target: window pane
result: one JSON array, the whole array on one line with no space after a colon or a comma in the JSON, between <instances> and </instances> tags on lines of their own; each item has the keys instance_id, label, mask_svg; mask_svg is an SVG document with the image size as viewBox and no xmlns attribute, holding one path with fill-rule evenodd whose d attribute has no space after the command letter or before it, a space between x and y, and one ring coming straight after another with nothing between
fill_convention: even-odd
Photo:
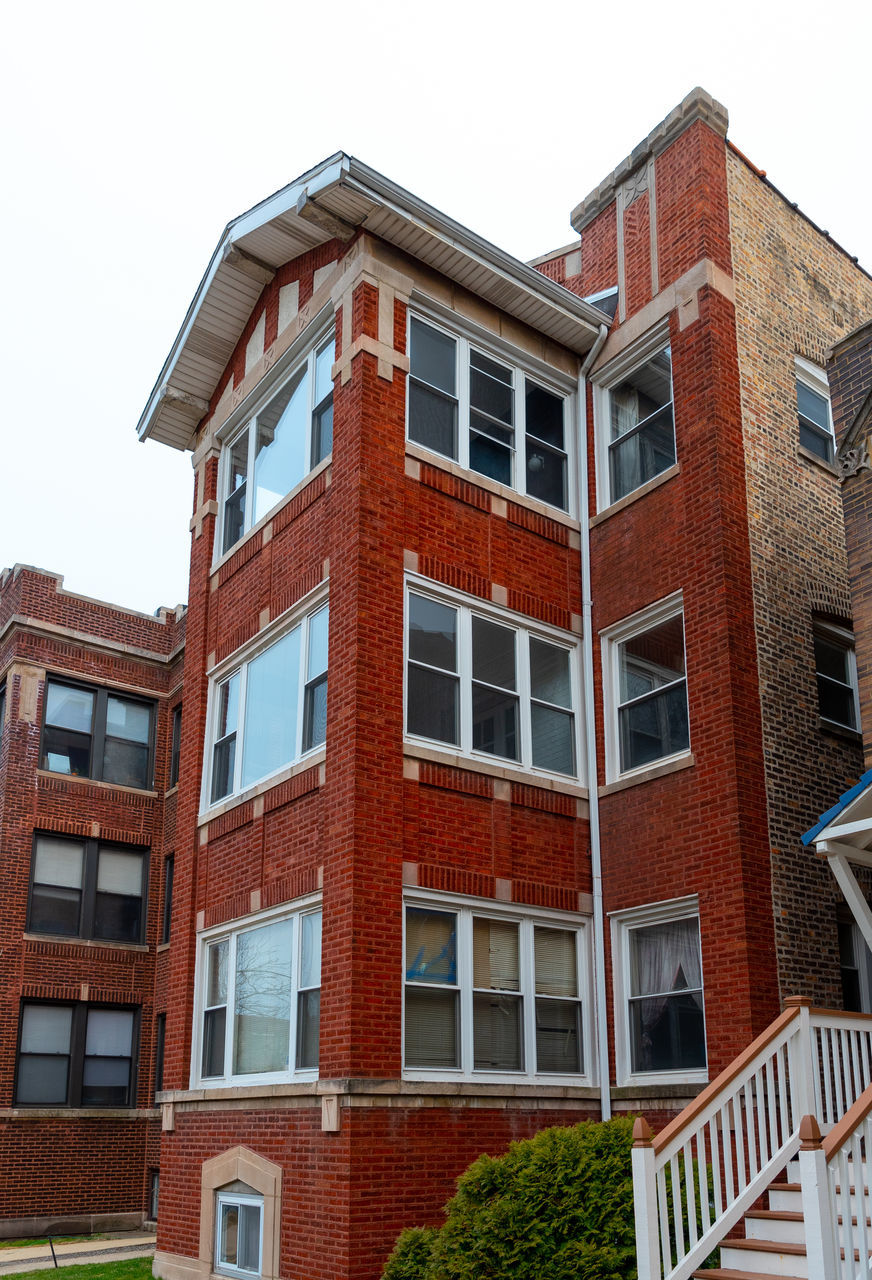
<instances>
[{"instance_id":1,"label":"window pane","mask_svg":"<svg viewBox=\"0 0 872 1280\"><path fill-rule=\"evenodd\" d=\"M651 926L631 929L629 937L630 953L630 994L634 996L657 995L701 987L701 969L698 919L692 918L673 920Z\"/></svg>"},{"instance_id":2,"label":"window pane","mask_svg":"<svg viewBox=\"0 0 872 1280\"><path fill-rule=\"evenodd\" d=\"M318 911L305 914L301 918L301 957L300 988L306 988L320 986L321 978L321 943L322 913Z\"/></svg>"},{"instance_id":3,"label":"window pane","mask_svg":"<svg viewBox=\"0 0 872 1280\"><path fill-rule=\"evenodd\" d=\"M476 1070L522 1070L524 1066L523 1047L521 1031L522 997L475 992L473 998L474 1036L474 1065Z\"/></svg>"},{"instance_id":4,"label":"window pane","mask_svg":"<svg viewBox=\"0 0 872 1280\"><path fill-rule=\"evenodd\" d=\"M257 416L257 436L254 477L255 487L252 523L256 522L279 502L306 474L309 443L309 388L307 372L305 366Z\"/></svg>"},{"instance_id":5,"label":"window pane","mask_svg":"<svg viewBox=\"0 0 872 1280\"><path fill-rule=\"evenodd\" d=\"M319 1037L320 991L311 990L299 993L298 1002L297 1051L296 1064L299 1069L317 1067L319 1059Z\"/></svg>"},{"instance_id":6,"label":"window pane","mask_svg":"<svg viewBox=\"0 0 872 1280\"><path fill-rule=\"evenodd\" d=\"M83 1106L127 1106L129 1099L130 1069L130 1059L98 1058L85 1058L83 1070L81 1102Z\"/></svg>"},{"instance_id":7,"label":"window pane","mask_svg":"<svg viewBox=\"0 0 872 1280\"><path fill-rule=\"evenodd\" d=\"M307 680L310 680L319 674L327 670L328 660L328 621L329 609L325 607L317 612L309 619L308 630L308 651Z\"/></svg>"},{"instance_id":8,"label":"window pane","mask_svg":"<svg viewBox=\"0 0 872 1280\"><path fill-rule=\"evenodd\" d=\"M496 442L488 436L475 431L470 431L469 460L470 469L488 477L498 483L512 485L512 449L501 443Z\"/></svg>"},{"instance_id":9,"label":"window pane","mask_svg":"<svg viewBox=\"0 0 872 1280\"><path fill-rule=\"evenodd\" d=\"M141 854L130 854L117 851L101 850L99 854L94 922L94 935L101 938L135 942L140 938L143 858Z\"/></svg>"},{"instance_id":10,"label":"window pane","mask_svg":"<svg viewBox=\"0 0 872 1280\"><path fill-rule=\"evenodd\" d=\"M134 1015L132 1011L100 1009L90 1009L88 1013L85 1051L87 1055L102 1055L114 1057L125 1057L130 1055L131 1050Z\"/></svg>"},{"instance_id":11,"label":"window pane","mask_svg":"<svg viewBox=\"0 0 872 1280\"><path fill-rule=\"evenodd\" d=\"M450 458L457 458L457 403L411 379L408 384L409 404L409 439Z\"/></svg>"},{"instance_id":12,"label":"window pane","mask_svg":"<svg viewBox=\"0 0 872 1280\"><path fill-rule=\"evenodd\" d=\"M72 841L54 839L50 837L40 836L37 840L34 865L34 881L46 885L63 886L69 888L80 889L82 885L84 847Z\"/></svg>"},{"instance_id":13,"label":"window pane","mask_svg":"<svg viewBox=\"0 0 872 1280\"><path fill-rule=\"evenodd\" d=\"M116 850L101 849L99 853L97 880L97 892L117 893L140 896L142 889L142 876L143 856L138 853L128 853Z\"/></svg>"},{"instance_id":14,"label":"window pane","mask_svg":"<svg viewBox=\"0 0 872 1280\"><path fill-rule=\"evenodd\" d=\"M570 709L572 705L569 654L567 650L531 637L530 648L531 693L535 699Z\"/></svg>"},{"instance_id":15,"label":"window pane","mask_svg":"<svg viewBox=\"0 0 872 1280\"><path fill-rule=\"evenodd\" d=\"M292 936L293 926L289 919L240 934L237 941L236 959L234 1072L238 1074L275 1071L287 1068L289 1060Z\"/></svg>"},{"instance_id":16,"label":"window pane","mask_svg":"<svg viewBox=\"0 0 872 1280\"><path fill-rule=\"evenodd\" d=\"M220 686L218 696L218 711L216 723L216 738L220 739L237 728L238 718L238 702L240 678L239 672L236 672Z\"/></svg>"},{"instance_id":17,"label":"window pane","mask_svg":"<svg viewBox=\"0 0 872 1280\"><path fill-rule=\"evenodd\" d=\"M327 677L325 675L306 688L302 751L308 751L326 741L327 697Z\"/></svg>"},{"instance_id":18,"label":"window pane","mask_svg":"<svg viewBox=\"0 0 872 1280\"><path fill-rule=\"evenodd\" d=\"M844 647L828 640L822 636L816 635L814 641L815 662L818 673L844 683L849 683L850 677L848 655L848 650Z\"/></svg>"},{"instance_id":19,"label":"window pane","mask_svg":"<svg viewBox=\"0 0 872 1280\"><path fill-rule=\"evenodd\" d=\"M429 989L409 986L405 992L405 1064L407 1068L421 1067L454 1068L459 1065L458 1054L459 1047L457 1021L459 992L452 990Z\"/></svg>"},{"instance_id":20,"label":"window pane","mask_svg":"<svg viewBox=\"0 0 872 1280\"><path fill-rule=\"evenodd\" d=\"M575 1073L581 1071L580 1005L575 1001L548 1000L538 999L536 1003L536 1046L537 1068L538 1072Z\"/></svg>"},{"instance_id":21,"label":"window pane","mask_svg":"<svg viewBox=\"0 0 872 1280\"><path fill-rule=\"evenodd\" d=\"M609 391L612 439L619 438L671 402L672 398L671 377L671 353L668 347L627 376L622 382Z\"/></svg>"},{"instance_id":22,"label":"window pane","mask_svg":"<svg viewBox=\"0 0 872 1280\"><path fill-rule=\"evenodd\" d=\"M625 770L640 767L645 764L689 749L689 726L685 682L681 682L652 697L621 707L619 713L621 768Z\"/></svg>"},{"instance_id":23,"label":"window pane","mask_svg":"<svg viewBox=\"0 0 872 1280\"><path fill-rule=\"evenodd\" d=\"M564 450L564 399L526 380L526 432L538 440L546 442L559 450Z\"/></svg>"},{"instance_id":24,"label":"window pane","mask_svg":"<svg viewBox=\"0 0 872 1280\"><path fill-rule=\"evenodd\" d=\"M213 755L211 801L214 802L229 794L232 790L234 781L236 737L235 732L214 747Z\"/></svg>"},{"instance_id":25,"label":"window pane","mask_svg":"<svg viewBox=\"0 0 872 1280\"><path fill-rule=\"evenodd\" d=\"M149 781L149 747L107 738L104 745L103 780L119 785L146 789Z\"/></svg>"},{"instance_id":26,"label":"window pane","mask_svg":"<svg viewBox=\"0 0 872 1280\"><path fill-rule=\"evenodd\" d=\"M799 436L801 445L825 461L833 461L834 445L833 437L828 432L824 433L800 417L799 424Z\"/></svg>"},{"instance_id":27,"label":"window pane","mask_svg":"<svg viewBox=\"0 0 872 1280\"><path fill-rule=\"evenodd\" d=\"M458 713L459 683L456 677L443 675L410 664L408 672L407 709L407 729L409 733L456 745L458 741Z\"/></svg>"},{"instance_id":28,"label":"window pane","mask_svg":"<svg viewBox=\"0 0 872 1280\"><path fill-rule=\"evenodd\" d=\"M226 500L224 511L224 522L222 551L226 552L241 538L244 530L246 498L246 485L244 481L239 488Z\"/></svg>"},{"instance_id":29,"label":"window pane","mask_svg":"<svg viewBox=\"0 0 872 1280\"><path fill-rule=\"evenodd\" d=\"M202 1057L202 1077L221 1077L224 1073L224 1060L226 1029L226 1008L220 1007L206 1012L204 1018L203 1052Z\"/></svg>"},{"instance_id":30,"label":"window pane","mask_svg":"<svg viewBox=\"0 0 872 1280\"><path fill-rule=\"evenodd\" d=\"M610 446L611 498L615 501L669 468L676 460L673 412L671 403L650 418L631 435L619 438Z\"/></svg>"},{"instance_id":31,"label":"window pane","mask_svg":"<svg viewBox=\"0 0 872 1280\"><path fill-rule=\"evenodd\" d=\"M511 922L490 920L476 916L473 921L473 985L478 988L486 988L514 991L520 990L519 965L519 934L518 925Z\"/></svg>"},{"instance_id":32,"label":"window pane","mask_svg":"<svg viewBox=\"0 0 872 1280\"><path fill-rule=\"evenodd\" d=\"M46 723L84 733L90 733L92 724L94 693L61 685L49 683L47 695Z\"/></svg>"},{"instance_id":33,"label":"window pane","mask_svg":"<svg viewBox=\"0 0 872 1280\"><path fill-rule=\"evenodd\" d=\"M567 464L565 455L545 448L528 439L526 446L526 486L528 495L562 510L567 510L566 468Z\"/></svg>"},{"instance_id":34,"label":"window pane","mask_svg":"<svg viewBox=\"0 0 872 1280\"><path fill-rule=\"evenodd\" d=\"M512 629L472 616L472 674L474 679L509 690L516 690L516 665L515 650L516 632Z\"/></svg>"},{"instance_id":35,"label":"window pane","mask_svg":"<svg viewBox=\"0 0 872 1280\"><path fill-rule=\"evenodd\" d=\"M69 1053L72 1018L72 1010L70 1006L26 1005L22 1012L21 1052L31 1054L56 1054L65 1055Z\"/></svg>"},{"instance_id":36,"label":"window pane","mask_svg":"<svg viewBox=\"0 0 872 1280\"><path fill-rule=\"evenodd\" d=\"M260 1266L260 1240L261 1228L260 1224L261 1212L259 1206L243 1204L239 1207L238 1264L241 1269L257 1273Z\"/></svg>"},{"instance_id":37,"label":"window pane","mask_svg":"<svg viewBox=\"0 0 872 1280\"><path fill-rule=\"evenodd\" d=\"M315 358L315 387L314 402L317 406L328 394L333 392L333 380L331 374L332 365L335 361L335 339L331 337L329 341L319 350Z\"/></svg>"},{"instance_id":38,"label":"window pane","mask_svg":"<svg viewBox=\"0 0 872 1280\"><path fill-rule=\"evenodd\" d=\"M452 672L457 671L457 610L427 598L410 594L409 599L409 655L412 660Z\"/></svg>"},{"instance_id":39,"label":"window pane","mask_svg":"<svg viewBox=\"0 0 872 1280\"><path fill-rule=\"evenodd\" d=\"M107 713L106 732L112 736L134 742L148 744L150 731L151 713L149 708L140 704L109 696L107 700Z\"/></svg>"},{"instance_id":40,"label":"window pane","mask_svg":"<svg viewBox=\"0 0 872 1280\"><path fill-rule=\"evenodd\" d=\"M239 1217L239 1206L222 1203L220 1207L219 1246L219 1262L237 1267L238 1249Z\"/></svg>"},{"instance_id":41,"label":"window pane","mask_svg":"<svg viewBox=\"0 0 872 1280\"><path fill-rule=\"evenodd\" d=\"M662 623L620 644L620 702L625 702L680 679L685 674L683 617L679 614Z\"/></svg>"},{"instance_id":42,"label":"window pane","mask_svg":"<svg viewBox=\"0 0 872 1280\"><path fill-rule=\"evenodd\" d=\"M43 767L51 771L81 777L90 777L91 738L68 730L53 728L47 725L44 731L43 748Z\"/></svg>"},{"instance_id":43,"label":"window pane","mask_svg":"<svg viewBox=\"0 0 872 1280\"><path fill-rule=\"evenodd\" d=\"M514 695L501 693L477 684L472 685L473 749L509 759L519 759L518 714L518 700Z\"/></svg>"},{"instance_id":44,"label":"window pane","mask_svg":"<svg viewBox=\"0 0 872 1280\"><path fill-rule=\"evenodd\" d=\"M578 995L577 982L576 935L573 931L536 927L534 931L535 973L535 991L541 995L574 997Z\"/></svg>"},{"instance_id":45,"label":"window pane","mask_svg":"<svg viewBox=\"0 0 872 1280\"><path fill-rule=\"evenodd\" d=\"M332 399L316 409L313 419L312 438L312 452L311 465L313 469L332 452L333 444L333 403Z\"/></svg>"},{"instance_id":46,"label":"window pane","mask_svg":"<svg viewBox=\"0 0 872 1280\"><path fill-rule=\"evenodd\" d=\"M68 1093L68 1076L69 1060L68 1056L23 1055L23 1051L19 1061L19 1071L16 1095L17 1103L29 1105L66 1105Z\"/></svg>"},{"instance_id":47,"label":"window pane","mask_svg":"<svg viewBox=\"0 0 872 1280\"><path fill-rule=\"evenodd\" d=\"M852 729L856 729L856 712L853 688L819 675L817 681L820 714L823 718Z\"/></svg>"},{"instance_id":48,"label":"window pane","mask_svg":"<svg viewBox=\"0 0 872 1280\"><path fill-rule=\"evenodd\" d=\"M246 786L290 762L296 754L298 688L299 684L301 628L297 627L248 664L243 745L242 786Z\"/></svg>"},{"instance_id":49,"label":"window pane","mask_svg":"<svg viewBox=\"0 0 872 1280\"><path fill-rule=\"evenodd\" d=\"M410 369L412 376L426 382L452 396L456 394L455 369L455 343L452 338L412 317L410 325Z\"/></svg>"},{"instance_id":50,"label":"window pane","mask_svg":"<svg viewBox=\"0 0 872 1280\"><path fill-rule=\"evenodd\" d=\"M207 981L206 1004L212 1006L225 1003L227 996L227 981L229 946L229 942L225 939L217 943L210 945L207 951Z\"/></svg>"},{"instance_id":51,"label":"window pane","mask_svg":"<svg viewBox=\"0 0 872 1280\"><path fill-rule=\"evenodd\" d=\"M632 1059L632 1070L636 1072L706 1068L704 1021L701 996L697 993L683 995L630 1001Z\"/></svg>"},{"instance_id":52,"label":"window pane","mask_svg":"<svg viewBox=\"0 0 872 1280\"><path fill-rule=\"evenodd\" d=\"M508 425L513 424L513 396L511 371L476 352L472 352L470 359L470 403L473 408Z\"/></svg>"},{"instance_id":53,"label":"window pane","mask_svg":"<svg viewBox=\"0 0 872 1280\"><path fill-rule=\"evenodd\" d=\"M797 404L799 413L816 425L829 435L830 425L829 406L827 398L817 392L802 381L797 380Z\"/></svg>"},{"instance_id":54,"label":"window pane","mask_svg":"<svg viewBox=\"0 0 872 1280\"><path fill-rule=\"evenodd\" d=\"M454 913L409 907L406 911L406 977L407 981L447 984L457 984L456 956L456 929L457 919Z\"/></svg>"},{"instance_id":55,"label":"window pane","mask_svg":"<svg viewBox=\"0 0 872 1280\"><path fill-rule=\"evenodd\" d=\"M81 890L53 886L49 887L36 885L32 888L29 928L34 932L58 934L68 936L76 936L80 930Z\"/></svg>"},{"instance_id":56,"label":"window pane","mask_svg":"<svg viewBox=\"0 0 872 1280\"><path fill-rule=\"evenodd\" d=\"M573 714L541 706L533 703L531 707L532 762L535 767L570 775L576 774Z\"/></svg>"}]
</instances>

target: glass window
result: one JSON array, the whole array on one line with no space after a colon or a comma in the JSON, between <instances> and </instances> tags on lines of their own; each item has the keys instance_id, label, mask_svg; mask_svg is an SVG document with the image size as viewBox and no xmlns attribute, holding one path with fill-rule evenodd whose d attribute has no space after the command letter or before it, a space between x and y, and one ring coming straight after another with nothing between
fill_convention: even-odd
<instances>
[{"instance_id":1,"label":"glass window","mask_svg":"<svg viewBox=\"0 0 872 1280\"><path fill-rule=\"evenodd\" d=\"M628 929L628 993L630 1068L633 1073L703 1070L706 1065L706 1051L698 918L689 917Z\"/></svg>"},{"instance_id":2,"label":"glass window","mask_svg":"<svg viewBox=\"0 0 872 1280\"><path fill-rule=\"evenodd\" d=\"M181 714L182 708L180 703L173 710L172 715L170 771L169 784L170 788L177 786L179 779L180 756Z\"/></svg>"},{"instance_id":3,"label":"glass window","mask_svg":"<svg viewBox=\"0 0 872 1280\"><path fill-rule=\"evenodd\" d=\"M290 764L326 741L328 609L325 605L217 684L213 697L210 802L214 802L243 789Z\"/></svg>"},{"instance_id":4,"label":"glass window","mask_svg":"<svg viewBox=\"0 0 872 1280\"><path fill-rule=\"evenodd\" d=\"M413 315L409 332L410 372L408 387L408 433L409 439L490 479L564 511L569 507L565 396L541 386L518 369L471 344L463 337L451 335Z\"/></svg>"},{"instance_id":5,"label":"glass window","mask_svg":"<svg viewBox=\"0 0 872 1280\"><path fill-rule=\"evenodd\" d=\"M172 906L174 871L174 855L169 855L165 858L164 866L163 901L162 908L160 942L164 944L169 942L172 916Z\"/></svg>"},{"instance_id":6,"label":"glass window","mask_svg":"<svg viewBox=\"0 0 872 1280\"><path fill-rule=\"evenodd\" d=\"M124 786L147 789L151 786L154 708L152 704L122 697L107 690L91 690L50 680L47 684L41 759L41 767L52 772L91 778Z\"/></svg>"},{"instance_id":7,"label":"glass window","mask_svg":"<svg viewBox=\"0 0 872 1280\"><path fill-rule=\"evenodd\" d=\"M164 1078L164 1067L166 1024L166 1013L159 1013L155 1019L155 1053L154 1076L154 1089L155 1095L163 1090Z\"/></svg>"},{"instance_id":8,"label":"glass window","mask_svg":"<svg viewBox=\"0 0 872 1280\"><path fill-rule=\"evenodd\" d=\"M572 777L577 776L574 641L560 644L465 606L451 604L411 590L408 597L406 733L457 747L464 752L480 754Z\"/></svg>"},{"instance_id":9,"label":"glass window","mask_svg":"<svg viewBox=\"0 0 872 1280\"><path fill-rule=\"evenodd\" d=\"M544 923L532 918L510 919L487 915L468 908L449 910L433 905L407 904L405 915L404 1065L407 1071L478 1074L579 1075L584 1071L580 928Z\"/></svg>"},{"instance_id":10,"label":"glass window","mask_svg":"<svg viewBox=\"0 0 872 1280\"><path fill-rule=\"evenodd\" d=\"M612 676L616 702L617 772L624 773L688 751L690 745L684 647L683 615L680 610L663 615L663 610L654 612L650 626L640 624L627 635L610 639L613 661Z\"/></svg>"},{"instance_id":11,"label":"glass window","mask_svg":"<svg viewBox=\"0 0 872 1280\"><path fill-rule=\"evenodd\" d=\"M15 1105L95 1107L128 1107L133 1105L132 1088L136 1020L135 1010L80 1004L43 1004L30 1002L22 1004Z\"/></svg>"},{"instance_id":12,"label":"glass window","mask_svg":"<svg viewBox=\"0 0 872 1280\"><path fill-rule=\"evenodd\" d=\"M279 503L332 451L333 417L333 386L331 372L335 357L335 342L332 335L316 346L281 386L252 417L222 452L221 471L222 516L220 554L229 551L248 530Z\"/></svg>"},{"instance_id":13,"label":"glass window","mask_svg":"<svg viewBox=\"0 0 872 1280\"><path fill-rule=\"evenodd\" d=\"M216 1232L215 1259L216 1269L227 1274L258 1276L261 1272L263 1200L259 1197L232 1191L218 1193L216 1199Z\"/></svg>"},{"instance_id":14,"label":"glass window","mask_svg":"<svg viewBox=\"0 0 872 1280\"><path fill-rule=\"evenodd\" d=\"M308 910L236 930L204 943L202 954L202 1021L200 1075L205 1080L243 1081L254 1077L289 1078L297 1071L317 1069L319 1037L321 910Z\"/></svg>"},{"instance_id":15,"label":"glass window","mask_svg":"<svg viewBox=\"0 0 872 1280\"><path fill-rule=\"evenodd\" d=\"M833 725L853 730L859 730L859 716L857 675L852 632L844 628L819 621L814 624L813 638L819 713L821 718Z\"/></svg>"},{"instance_id":16,"label":"glass window","mask_svg":"<svg viewBox=\"0 0 872 1280\"><path fill-rule=\"evenodd\" d=\"M828 385L825 372L806 361L796 358L796 394L800 444L825 461L832 463L836 452Z\"/></svg>"},{"instance_id":17,"label":"glass window","mask_svg":"<svg viewBox=\"0 0 872 1280\"><path fill-rule=\"evenodd\" d=\"M608 449L611 502L618 500L671 467L676 461L672 384L671 349L667 346L608 388Z\"/></svg>"},{"instance_id":18,"label":"glass window","mask_svg":"<svg viewBox=\"0 0 872 1280\"><path fill-rule=\"evenodd\" d=\"M79 841L39 834L35 836L28 927L32 932L136 943L144 941L144 903L147 857L144 852L103 845L93 840Z\"/></svg>"}]
</instances>

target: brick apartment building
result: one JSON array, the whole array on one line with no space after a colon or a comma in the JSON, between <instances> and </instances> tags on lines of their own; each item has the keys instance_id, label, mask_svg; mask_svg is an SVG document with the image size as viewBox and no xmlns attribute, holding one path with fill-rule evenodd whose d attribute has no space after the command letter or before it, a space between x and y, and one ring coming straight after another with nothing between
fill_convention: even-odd
<instances>
[{"instance_id":1,"label":"brick apartment building","mask_svg":"<svg viewBox=\"0 0 872 1280\"><path fill-rule=\"evenodd\" d=\"M434 1219L468 1161L546 1126L628 1110L663 1122L730 1061L794 993L839 1008L842 895L825 864L804 850L800 834L862 764L840 494L824 353L872 311L872 280L726 140L726 111L697 89L572 213L576 241L526 267L347 155L334 156L227 227L142 416L139 435L192 452L195 488L178 789L165 799L178 647L171 622L114 617L164 633L170 658L120 682L154 699L163 745L155 756L148 944L161 928L160 853L175 853L170 948L157 956L157 994L139 993L139 1105L147 1109L155 1011L165 1017L157 1274L171 1280L211 1274L374 1279L400 1227ZM24 1133L34 1102L13 1092L14 1042L20 1070L36 997L15 971L5 1016L10 1073L3 1116ZM18 826L22 905L36 893L34 832L56 831L31 807ZM15 676L7 677L7 723L23 734ZM88 1004L67 987L39 989L42 1001ZM50 736L55 723L36 701L30 731ZM50 756L35 775L37 793L57 785ZM22 943L22 906L11 934Z\"/></svg>"}]
</instances>

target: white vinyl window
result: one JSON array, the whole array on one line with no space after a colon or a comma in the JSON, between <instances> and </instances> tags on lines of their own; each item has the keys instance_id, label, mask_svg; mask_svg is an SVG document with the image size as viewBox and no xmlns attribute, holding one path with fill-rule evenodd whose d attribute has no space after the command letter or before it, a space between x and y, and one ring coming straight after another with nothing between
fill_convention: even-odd
<instances>
[{"instance_id":1,"label":"white vinyl window","mask_svg":"<svg viewBox=\"0 0 872 1280\"><path fill-rule=\"evenodd\" d=\"M583 927L566 915L538 916L423 900L406 902L405 917L404 1069L410 1078L459 1075L476 1078L512 1075L530 1078L584 1077L587 1072L587 948Z\"/></svg>"},{"instance_id":2,"label":"white vinyl window","mask_svg":"<svg viewBox=\"0 0 872 1280\"><path fill-rule=\"evenodd\" d=\"M454 596L438 596L425 588L410 587L407 602L406 730L408 738L419 738L451 746L466 754L517 763L520 767L577 777L577 645L573 637L542 628L504 612L459 603Z\"/></svg>"},{"instance_id":3,"label":"white vinyl window","mask_svg":"<svg viewBox=\"0 0 872 1280\"><path fill-rule=\"evenodd\" d=\"M328 605L324 605L305 617L277 639L223 676L214 678L210 690L210 729L208 745L208 804L240 792L297 760L326 741L326 720L328 631Z\"/></svg>"},{"instance_id":4,"label":"white vinyl window","mask_svg":"<svg viewBox=\"0 0 872 1280\"><path fill-rule=\"evenodd\" d=\"M620 500L673 466L676 459L671 350L667 327L660 326L641 342L612 362L600 375L595 391L599 508L604 508Z\"/></svg>"},{"instance_id":5,"label":"white vinyl window","mask_svg":"<svg viewBox=\"0 0 872 1280\"><path fill-rule=\"evenodd\" d=\"M246 1277L260 1276L262 1267L263 1198L255 1194L229 1188L216 1193L216 1215L215 1270L229 1275Z\"/></svg>"},{"instance_id":6,"label":"white vinyl window","mask_svg":"<svg viewBox=\"0 0 872 1280\"><path fill-rule=\"evenodd\" d=\"M857 672L852 631L838 625L818 620L814 622L813 637L819 710L820 718L828 724L853 730L860 729Z\"/></svg>"},{"instance_id":7,"label":"white vinyl window","mask_svg":"<svg viewBox=\"0 0 872 1280\"><path fill-rule=\"evenodd\" d=\"M619 1083L639 1078L664 1082L675 1080L700 1082L706 1079L707 1062L702 971L698 909L695 898L650 906L612 916L612 928Z\"/></svg>"},{"instance_id":8,"label":"white vinyl window","mask_svg":"<svg viewBox=\"0 0 872 1280\"><path fill-rule=\"evenodd\" d=\"M607 768L610 780L689 753L690 744L682 603L680 596L669 598L604 632L602 636L607 715L606 720Z\"/></svg>"},{"instance_id":9,"label":"white vinyl window","mask_svg":"<svg viewBox=\"0 0 872 1280\"><path fill-rule=\"evenodd\" d=\"M200 937L197 1029L194 1079L212 1084L275 1082L301 1076L309 1080L317 1075L320 1007L321 910L315 906L210 932Z\"/></svg>"},{"instance_id":10,"label":"white vinyl window","mask_svg":"<svg viewBox=\"0 0 872 1280\"><path fill-rule=\"evenodd\" d=\"M226 553L332 451L333 399L332 365L335 359L335 341L332 335L320 341L234 435L230 436L222 450L219 477L221 508L218 555Z\"/></svg>"},{"instance_id":11,"label":"white vinyl window","mask_svg":"<svg viewBox=\"0 0 872 1280\"><path fill-rule=\"evenodd\" d=\"M835 442L828 383L825 372L801 357L795 357L797 409L800 444L826 462L832 463L835 455Z\"/></svg>"},{"instance_id":12,"label":"white vinyl window","mask_svg":"<svg viewBox=\"0 0 872 1280\"><path fill-rule=\"evenodd\" d=\"M565 512L570 509L570 470L568 460L570 436L569 399L565 394L516 366L510 359L412 314L409 324L408 439L496 482Z\"/></svg>"}]
</instances>

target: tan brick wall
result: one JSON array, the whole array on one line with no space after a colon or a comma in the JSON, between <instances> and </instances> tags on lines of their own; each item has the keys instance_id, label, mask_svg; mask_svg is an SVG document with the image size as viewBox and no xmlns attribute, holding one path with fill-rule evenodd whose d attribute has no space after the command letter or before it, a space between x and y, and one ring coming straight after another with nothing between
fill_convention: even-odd
<instances>
[{"instance_id":1,"label":"tan brick wall","mask_svg":"<svg viewBox=\"0 0 872 1280\"><path fill-rule=\"evenodd\" d=\"M857 325L872 310L872 281L832 242L828 240L729 148L727 166L745 450L746 478L772 863L773 902L781 995L804 994L832 1008L840 1005L835 911L842 898L827 867L801 846L799 837L862 770L860 744L820 730L812 641L812 615L821 614L851 620L839 481L835 473L799 454L794 355L824 366L826 348Z\"/></svg>"}]
</instances>

